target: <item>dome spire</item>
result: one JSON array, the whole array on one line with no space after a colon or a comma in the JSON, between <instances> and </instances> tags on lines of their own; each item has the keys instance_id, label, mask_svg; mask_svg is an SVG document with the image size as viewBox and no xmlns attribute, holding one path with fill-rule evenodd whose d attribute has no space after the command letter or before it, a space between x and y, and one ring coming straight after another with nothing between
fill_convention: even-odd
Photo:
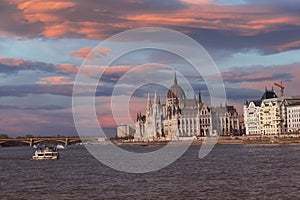
<instances>
[{"instance_id":1,"label":"dome spire","mask_svg":"<svg viewBox=\"0 0 300 200\"><path fill-rule=\"evenodd\" d=\"M177 84L177 79L176 72L175 70L174 77L174 84L178 85Z\"/></svg>"},{"instance_id":2,"label":"dome spire","mask_svg":"<svg viewBox=\"0 0 300 200\"><path fill-rule=\"evenodd\" d=\"M199 88L198 99L199 103L202 103L201 90Z\"/></svg>"},{"instance_id":3,"label":"dome spire","mask_svg":"<svg viewBox=\"0 0 300 200\"><path fill-rule=\"evenodd\" d=\"M154 100L154 104L157 104L157 94L155 89Z\"/></svg>"},{"instance_id":4,"label":"dome spire","mask_svg":"<svg viewBox=\"0 0 300 200\"><path fill-rule=\"evenodd\" d=\"M151 101L149 92L148 92L147 105L147 110L150 110L152 105L151 106Z\"/></svg>"}]
</instances>

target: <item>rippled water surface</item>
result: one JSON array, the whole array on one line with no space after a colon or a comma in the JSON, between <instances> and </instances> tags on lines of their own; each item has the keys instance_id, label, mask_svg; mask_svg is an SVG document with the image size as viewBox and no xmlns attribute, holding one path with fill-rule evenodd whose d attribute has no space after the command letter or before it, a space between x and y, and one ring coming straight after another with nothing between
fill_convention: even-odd
<instances>
[{"instance_id":1,"label":"rippled water surface","mask_svg":"<svg viewBox=\"0 0 300 200\"><path fill-rule=\"evenodd\" d=\"M29 147L12 147L0 148L0 199L159 199L278 199L300 199L300 145L217 145L209 155L203 159L197 159L199 147L193 145L181 158L171 165L159 171L145 174L129 174L113 170L103 165L92 157L84 147L74 145L60 151L61 159L54 161L37 161L29 160L35 150ZM143 152L147 148L156 148L152 147L131 146L126 149Z\"/></svg>"}]
</instances>

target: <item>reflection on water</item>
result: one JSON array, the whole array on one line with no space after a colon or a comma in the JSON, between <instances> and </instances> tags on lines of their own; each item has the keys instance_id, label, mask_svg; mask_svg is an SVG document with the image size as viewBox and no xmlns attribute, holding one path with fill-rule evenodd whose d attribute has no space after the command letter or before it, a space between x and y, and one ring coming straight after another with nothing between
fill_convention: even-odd
<instances>
[{"instance_id":1,"label":"reflection on water","mask_svg":"<svg viewBox=\"0 0 300 200\"><path fill-rule=\"evenodd\" d=\"M68 149L60 151L61 160L33 161L29 158L34 154L34 149L27 147L9 147L0 149L0 190L0 199L129 199L170 199L196 198L209 199L213 198L222 199L267 199L298 199L300 195L300 163L299 159L300 145L217 145L211 153L203 159L198 159L198 152L200 147L193 146L178 160L170 166L159 171L145 174L129 174L113 170L103 165L96 160L81 146L68 146ZM153 147L130 146L131 150L137 152L143 152L147 148L157 148Z\"/></svg>"}]
</instances>

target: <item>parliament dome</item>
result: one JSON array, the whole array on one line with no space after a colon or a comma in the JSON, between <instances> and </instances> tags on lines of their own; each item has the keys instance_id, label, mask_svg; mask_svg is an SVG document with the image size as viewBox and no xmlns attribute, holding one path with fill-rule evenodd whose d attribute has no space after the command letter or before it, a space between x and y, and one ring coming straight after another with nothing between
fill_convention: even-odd
<instances>
[{"instance_id":1,"label":"parliament dome","mask_svg":"<svg viewBox=\"0 0 300 200\"><path fill-rule=\"evenodd\" d=\"M169 89L167 94L167 98L176 98L181 100L185 100L186 98L185 94L183 90L177 83L177 78L175 73L174 83L173 86Z\"/></svg>"}]
</instances>

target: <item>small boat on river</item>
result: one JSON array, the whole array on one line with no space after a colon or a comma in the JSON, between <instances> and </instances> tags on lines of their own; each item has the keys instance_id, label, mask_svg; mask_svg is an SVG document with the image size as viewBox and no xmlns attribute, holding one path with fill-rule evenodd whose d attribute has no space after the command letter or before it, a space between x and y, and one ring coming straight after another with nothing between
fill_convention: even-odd
<instances>
[{"instance_id":1,"label":"small boat on river","mask_svg":"<svg viewBox=\"0 0 300 200\"><path fill-rule=\"evenodd\" d=\"M66 149L66 147L61 144L57 144L56 149Z\"/></svg>"},{"instance_id":2,"label":"small boat on river","mask_svg":"<svg viewBox=\"0 0 300 200\"><path fill-rule=\"evenodd\" d=\"M50 147L47 147L43 148L39 148L34 152L36 153L32 156L32 160L55 160L59 159L59 155L58 151L54 148Z\"/></svg>"}]
</instances>

